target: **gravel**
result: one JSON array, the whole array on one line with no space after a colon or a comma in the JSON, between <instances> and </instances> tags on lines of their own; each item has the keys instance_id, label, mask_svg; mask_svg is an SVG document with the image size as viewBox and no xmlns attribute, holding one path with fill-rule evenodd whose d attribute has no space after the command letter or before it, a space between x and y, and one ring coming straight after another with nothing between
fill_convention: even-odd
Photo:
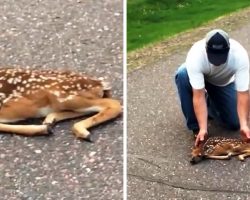
<instances>
[{"instance_id":1,"label":"gravel","mask_svg":"<svg viewBox=\"0 0 250 200\"><path fill-rule=\"evenodd\" d=\"M15 67L19 66L40 69L46 69L83 71L95 76L101 76L109 80L113 86L113 96L122 101L123 95L122 84L122 62L123 58L122 49L122 0L99 0L94 1L72 0L38 0L34 1L22 0L17 1L11 0L0 0L0 63L2 67L11 66ZM122 159L123 127L122 117L111 122L97 127L91 130L94 136L95 143L88 143L75 139L70 130L75 120L59 123L55 128L55 135L50 137L24 137L13 135L2 134L0 138L0 200L10 200L21 199L25 200L64 199L122 199Z\"/></svg>"}]
</instances>

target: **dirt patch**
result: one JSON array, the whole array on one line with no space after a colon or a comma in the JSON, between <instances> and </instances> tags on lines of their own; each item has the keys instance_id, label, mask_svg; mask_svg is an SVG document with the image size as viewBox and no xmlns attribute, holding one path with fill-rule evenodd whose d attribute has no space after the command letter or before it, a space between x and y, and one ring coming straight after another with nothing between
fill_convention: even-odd
<instances>
[{"instance_id":1,"label":"dirt patch","mask_svg":"<svg viewBox=\"0 0 250 200\"><path fill-rule=\"evenodd\" d=\"M153 44L127 54L127 64L128 72L151 64L157 60L161 59L172 54L190 46L194 42L198 40L204 36L210 29L216 28L220 28L230 32L237 29L239 27L248 22L250 15L250 8L247 8L228 15L223 16L211 21L199 28L189 30L176 35L175 36L157 43Z\"/></svg>"}]
</instances>

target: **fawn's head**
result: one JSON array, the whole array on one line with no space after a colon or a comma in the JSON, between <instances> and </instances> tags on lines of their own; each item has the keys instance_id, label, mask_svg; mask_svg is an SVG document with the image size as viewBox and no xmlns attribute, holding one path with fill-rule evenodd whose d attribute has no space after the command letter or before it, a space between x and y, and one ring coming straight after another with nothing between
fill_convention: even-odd
<instances>
[{"instance_id":1,"label":"fawn's head","mask_svg":"<svg viewBox=\"0 0 250 200\"><path fill-rule=\"evenodd\" d=\"M203 149L201 145L200 145L198 146L197 146L193 148L192 149L191 158L190 163L192 164L196 164L202 160L204 159L204 154Z\"/></svg>"}]
</instances>

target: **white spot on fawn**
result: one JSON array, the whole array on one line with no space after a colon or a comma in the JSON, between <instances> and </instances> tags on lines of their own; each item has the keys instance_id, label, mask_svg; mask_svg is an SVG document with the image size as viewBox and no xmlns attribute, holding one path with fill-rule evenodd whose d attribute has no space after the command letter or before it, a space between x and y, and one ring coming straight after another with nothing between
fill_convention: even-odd
<instances>
[{"instance_id":1,"label":"white spot on fawn","mask_svg":"<svg viewBox=\"0 0 250 200\"><path fill-rule=\"evenodd\" d=\"M10 84L12 84L14 80L13 78L10 78L6 81Z\"/></svg>"}]
</instances>

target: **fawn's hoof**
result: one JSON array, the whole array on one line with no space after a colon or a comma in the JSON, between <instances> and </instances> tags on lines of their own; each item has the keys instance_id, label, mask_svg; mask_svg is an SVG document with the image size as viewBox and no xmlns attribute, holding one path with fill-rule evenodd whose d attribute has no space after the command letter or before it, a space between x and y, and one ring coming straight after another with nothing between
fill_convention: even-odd
<instances>
[{"instance_id":1,"label":"fawn's hoof","mask_svg":"<svg viewBox=\"0 0 250 200\"><path fill-rule=\"evenodd\" d=\"M75 136L79 139L89 142L93 142L91 135L91 134L87 129L80 127L82 126L73 125L72 130Z\"/></svg>"},{"instance_id":2,"label":"fawn's hoof","mask_svg":"<svg viewBox=\"0 0 250 200\"><path fill-rule=\"evenodd\" d=\"M239 154L238 159L243 162L245 161L245 160L244 156L240 155Z\"/></svg>"},{"instance_id":3,"label":"fawn's hoof","mask_svg":"<svg viewBox=\"0 0 250 200\"><path fill-rule=\"evenodd\" d=\"M55 125L55 123L51 123L47 124L44 125L47 125L47 135L49 136L54 134L54 129L53 129Z\"/></svg>"},{"instance_id":4,"label":"fawn's hoof","mask_svg":"<svg viewBox=\"0 0 250 200\"><path fill-rule=\"evenodd\" d=\"M84 135L76 135L77 139L82 140L80 141L85 141L90 143L94 143L94 141L92 136L90 133L87 135L82 136Z\"/></svg>"},{"instance_id":5,"label":"fawn's hoof","mask_svg":"<svg viewBox=\"0 0 250 200\"><path fill-rule=\"evenodd\" d=\"M83 138L80 138L83 140L87 142L93 143L94 141L92 136L91 135L90 133L87 137Z\"/></svg>"}]
</instances>

